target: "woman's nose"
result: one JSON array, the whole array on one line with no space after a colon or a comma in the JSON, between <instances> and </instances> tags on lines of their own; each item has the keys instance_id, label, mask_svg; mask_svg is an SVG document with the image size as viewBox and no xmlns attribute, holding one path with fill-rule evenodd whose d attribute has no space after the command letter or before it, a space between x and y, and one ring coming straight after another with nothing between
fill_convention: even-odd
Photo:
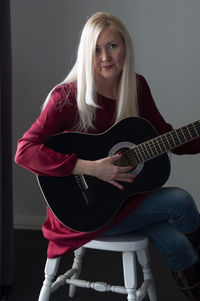
<instances>
[{"instance_id":1,"label":"woman's nose","mask_svg":"<svg viewBox=\"0 0 200 301\"><path fill-rule=\"evenodd\" d=\"M107 49L103 49L105 50L102 50L102 56L101 57L102 61L109 61L111 57L110 56L109 51Z\"/></svg>"}]
</instances>

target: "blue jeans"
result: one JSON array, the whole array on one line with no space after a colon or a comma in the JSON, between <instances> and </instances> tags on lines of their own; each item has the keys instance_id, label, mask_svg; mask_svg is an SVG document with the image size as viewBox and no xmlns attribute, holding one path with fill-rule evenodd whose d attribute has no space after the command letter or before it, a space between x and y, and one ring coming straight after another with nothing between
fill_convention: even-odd
<instances>
[{"instance_id":1,"label":"blue jeans","mask_svg":"<svg viewBox=\"0 0 200 301\"><path fill-rule=\"evenodd\" d=\"M124 220L105 232L104 235L112 235L123 234L138 231L148 236L149 239L166 258L171 269L176 270L182 270L196 263L199 259L198 255L184 233L194 232L200 226L200 219L198 210L193 199L189 193L182 189L176 188L162 188L150 193L140 206L134 211Z\"/></svg>"}]
</instances>

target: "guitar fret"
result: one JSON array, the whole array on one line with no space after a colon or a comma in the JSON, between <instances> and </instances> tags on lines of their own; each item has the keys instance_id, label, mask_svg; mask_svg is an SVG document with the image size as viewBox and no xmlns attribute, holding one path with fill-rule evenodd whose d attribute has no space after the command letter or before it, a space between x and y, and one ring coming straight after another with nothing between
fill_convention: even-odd
<instances>
[{"instance_id":1,"label":"guitar fret","mask_svg":"<svg viewBox=\"0 0 200 301\"><path fill-rule=\"evenodd\" d=\"M196 122L192 124L194 125L196 132L197 130L197 135L200 135L200 121L196 121ZM196 123L196 127L195 125Z\"/></svg>"},{"instance_id":2,"label":"guitar fret","mask_svg":"<svg viewBox=\"0 0 200 301\"><path fill-rule=\"evenodd\" d=\"M173 134L171 135L173 135L176 146L180 145L181 143L181 141L179 137L175 131L171 133Z\"/></svg>"},{"instance_id":3,"label":"guitar fret","mask_svg":"<svg viewBox=\"0 0 200 301\"><path fill-rule=\"evenodd\" d=\"M131 150L133 154L135 157L136 161L138 164L142 162L141 161L136 150L136 147L133 147Z\"/></svg>"},{"instance_id":4,"label":"guitar fret","mask_svg":"<svg viewBox=\"0 0 200 301\"><path fill-rule=\"evenodd\" d=\"M175 147L176 145L176 143L172 134L172 132L169 133L169 134L174 144Z\"/></svg>"},{"instance_id":5,"label":"guitar fret","mask_svg":"<svg viewBox=\"0 0 200 301\"><path fill-rule=\"evenodd\" d=\"M151 155L149 151L149 148L146 142L142 144L142 146L144 149L145 154L147 161L149 158L150 160L152 156Z\"/></svg>"},{"instance_id":6,"label":"guitar fret","mask_svg":"<svg viewBox=\"0 0 200 301\"><path fill-rule=\"evenodd\" d=\"M169 149L174 148L176 145L172 135L171 132L170 133L166 133L165 136L167 140L170 147Z\"/></svg>"},{"instance_id":7,"label":"guitar fret","mask_svg":"<svg viewBox=\"0 0 200 301\"><path fill-rule=\"evenodd\" d=\"M200 121L196 121L196 122L190 124L176 130L173 130L166 133L157 137L157 136L147 141L143 142L129 150L131 152L132 158L130 157L128 158L130 162L134 162L137 164L147 161L181 145L195 138L200 136Z\"/></svg>"},{"instance_id":8,"label":"guitar fret","mask_svg":"<svg viewBox=\"0 0 200 301\"><path fill-rule=\"evenodd\" d=\"M142 156L143 161L145 161L145 154L142 148L142 147L141 143L138 147L140 152L141 158Z\"/></svg>"},{"instance_id":9,"label":"guitar fret","mask_svg":"<svg viewBox=\"0 0 200 301\"><path fill-rule=\"evenodd\" d=\"M189 139L192 139L192 135L187 126L185 126L181 129L186 132L184 133L191 138Z\"/></svg>"},{"instance_id":10,"label":"guitar fret","mask_svg":"<svg viewBox=\"0 0 200 301\"><path fill-rule=\"evenodd\" d=\"M167 149L166 148L164 141L163 142L162 137L158 137L157 140L158 141L160 146L161 152L163 152Z\"/></svg>"},{"instance_id":11,"label":"guitar fret","mask_svg":"<svg viewBox=\"0 0 200 301\"><path fill-rule=\"evenodd\" d=\"M188 140L185 135L182 127L181 130L181 131L184 138L184 141L187 141Z\"/></svg>"},{"instance_id":12,"label":"guitar fret","mask_svg":"<svg viewBox=\"0 0 200 301\"><path fill-rule=\"evenodd\" d=\"M192 138L196 138L198 135L198 133L194 125L192 124L191 124L187 126L188 129L192 137Z\"/></svg>"},{"instance_id":13,"label":"guitar fret","mask_svg":"<svg viewBox=\"0 0 200 301\"><path fill-rule=\"evenodd\" d=\"M178 135L180 142L183 143L185 142L185 139L182 133L181 129L177 129L176 132Z\"/></svg>"},{"instance_id":14,"label":"guitar fret","mask_svg":"<svg viewBox=\"0 0 200 301\"><path fill-rule=\"evenodd\" d=\"M147 160L150 159L149 156L149 154L145 144L142 144L142 146L144 150L145 159Z\"/></svg>"},{"instance_id":15,"label":"guitar fret","mask_svg":"<svg viewBox=\"0 0 200 301\"><path fill-rule=\"evenodd\" d=\"M135 150L137 151L138 159L139 157L139 162L143 162L144 160L141 154L139 147L137 147L139 146L135 147Z\"/></svg>"},{"instance_id":16,"label":"guitar fret","mask_svg":"<svg viewBox=\"0 0 200 301\"><path fill-rule=\"evenodd\" d=\"M158 138L156 138L156 142L155 140L157 151L158 149L158 154L161 154L162 152L162 150L159 143L158 142Z\"/></svg>"},{"instance_id":17,"label":"guitar fret","mask_svg":"<svg viewBox=\"0 0 200 301\"><path fill-rule=\"evenodd\" d=\"M172 148L171 147L170 141L167 136L167 133L163 135L160 137L164 139L162 140L165 140L165 145L164 143L165 147L165 148L167 151Z\"/></svg>"},{"instance_id":18,"label":"guitar fret","mask_svg":"<svg viewBox=\"0 0 200 301\"><path fill-rule=\"evenodd\" d=\"M146 142L147 145L150 157L151 158L155 157L154 156L154 153L153 152L149 141Z\"/></svg>"},{"instance_id":19,"label":"guitar fret","mask_svg":"<svg viewBox=\"0 0 200 301\"><path fill-rule=\"evenodd\" d=\"M153 157L153 153L151 147L148 143L148 141L147 141L143 143L144 145L146 154L148 159L151 159Z\"/></svg>"},{"instance_id":20,"label":"guitar fret","mask_svg":"<svg viewBox=\"0 0 200 301\"><path fill-rule=\"evenodd\" d=\"M157 157L158 153L157 150L155 146L156 145L154 145L152 140L150 140L149 143L151 146L152 151L155 157L156 155Z\"/></svg>"},{"instance_id":21,"label":"guitar fret","mask_svg":"<svg viewBox=\"0 0 200 301\"><path fill-rule=\"evenodd\" d=\"M166 135L159 136L161 137L161 140L163 144L166 151L167 151L170 145L169 143Z\"/></svg>"},{"instance_id":22,"label":"guitar fret","mask_svg":"<svg viewBox=\"0 0 200 301\"><path fill-rule=\"evenodd\" d=\"M152 158L151 157L147 143L144 143L145 150L145 154L146 154L148 159Z\"/></svg>"}]
</instances>

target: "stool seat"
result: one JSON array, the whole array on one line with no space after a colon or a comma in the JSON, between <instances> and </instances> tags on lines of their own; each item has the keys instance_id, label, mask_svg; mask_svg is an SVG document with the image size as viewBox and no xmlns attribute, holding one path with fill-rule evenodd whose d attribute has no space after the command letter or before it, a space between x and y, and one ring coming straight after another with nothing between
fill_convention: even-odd
<instances>
[{"instance_id":1,"label":"stool seat","mask_svg":"<svg viewBox=\"0 0 200 301\"><path fill-rule=\"evenodd\" d=\"M61 286L68 284L69 286L69 297L74 297L77 289L77 287L90 288L100 292L107 292L109 291L127 295L128 301L140 301L144 299L147 294L150 301L157 301L156 291L153 276L151 269L148 250L148 239L146 236L133 233L132 234L111 236L102 236L89 242L82 247L74 251L74 261L71 269L64 274L57 277L57 278L53 283L53 280L57 272L60 261L60 257L52 259L47 258L45 269L45 277L38 301L49 301L51 293L57 290ZM103 281L92 282L81 279L80 278L83 257L87 248L108 251L122 252L122 257L124 281L124 285L111 285ZM137 279L137 261L142 270L144 280L139 288L138 286Z\"/></svg>"},{"instance_id":2,"label":"stool seat","mask_svg":"<svg viewBox=\"0 0 200 301\"><path fill-rule=\"evenodd\" d=\"M125 251L134 251L146 248L148 247L148 238L143 235L137 234L123 234L125 235L102 236L95 240L93 240L83 246L87 248L96 249L122 252Z\"/></svg>"}]
</instances>

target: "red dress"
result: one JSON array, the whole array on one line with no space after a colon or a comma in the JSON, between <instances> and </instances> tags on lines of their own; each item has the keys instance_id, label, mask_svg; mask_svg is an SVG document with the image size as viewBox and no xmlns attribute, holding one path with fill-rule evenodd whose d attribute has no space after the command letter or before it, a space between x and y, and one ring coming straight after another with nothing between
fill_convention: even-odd
<instances>
[{"instance_id":1,"label":"red dress","mask_svg":"<svg viewBox=\"0 0 200 301\"><path fill-rule=\"evenodd\" d=\"M77 159L76 154L69 155L56 152L44 146L45 143L51 136L64 131L71 131L77 119L76 90L76 86L71 84L64 84L55 88L47 105L33 125L29 129L18 142L17 151L15 157L15 162L28 169L38 176L46 175L64 177L70 175L76 163ZM76 249L99 235L112 226L116 224L127 216L141 204L147 194L143 193L132 197L128 199L122 208L109 224L99 230L87 233L73 231L62 224L47 207L47 217L42 229L45 238L49 239L49 244L47 252L48 258L58 257L68 251ZM139 114L142 117L150 121L157 130L159 134L172 130L172 126L165 121L159 112L152 97L147 83L141 75L137 75ZM114 119L116 104L115 100L107 98L98 94L98 103L101 107L97 109L95 122L96 130L95 134L103 132L112 126ZM194 154L200 152L200 137L172 151L177 154Z\"/></svg>"}]
</instances>

